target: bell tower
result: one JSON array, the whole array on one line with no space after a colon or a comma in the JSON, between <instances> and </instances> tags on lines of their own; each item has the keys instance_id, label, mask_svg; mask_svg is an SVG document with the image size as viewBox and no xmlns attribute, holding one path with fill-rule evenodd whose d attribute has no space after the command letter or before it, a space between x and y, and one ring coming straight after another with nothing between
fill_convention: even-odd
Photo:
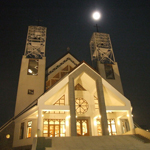
<instances>
[{"instance_id":1,"label":"bell tower","mask_svg":"<svg viewBox=\"0 0 150 150\"><path fill-rule=\"evenodd\" d=\"M19 80L18 85L17 96L16 101L15 112L15 116L17 115L32 103L44 92L45 80L45 73L46 59L45 55L46 35L46 28L41 26L29 26L28 29L27 37L24 55L23 55L21 64Z\"/></svg>"},{"instance_id":2,"label":"bell tower","mask_svg":"<svg viewBox=\"0 0 150 150\"><path fill-rule=\"evenodd\" d=\"M123 90L120 76L117 61L116 63L115 59L111 42L109 34L104 33L94 32L91 38L90 43L91 61L92 59L93 66L106 81L108 82L121 93L123 94Z\"/></svg>"}]
</instances>

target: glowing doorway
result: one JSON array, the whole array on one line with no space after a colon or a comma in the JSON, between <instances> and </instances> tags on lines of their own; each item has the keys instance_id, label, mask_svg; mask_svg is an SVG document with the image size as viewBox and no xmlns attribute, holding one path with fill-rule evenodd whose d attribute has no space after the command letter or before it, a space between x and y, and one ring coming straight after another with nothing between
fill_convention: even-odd
<instances>
[{"instance_id":1,"label":"glowing doorway","mask_svg":"<svg viewBox=\"0 0 150 150\"><path fill-rule=\"evenodd\" d=\"M65 127L65 120L63 119L44 119L43 132L43 136L46 137L64 137L65 135L66 130Z\"/></svg>"},{"instance_id":2,"label":"glowing doorway","mask_svg":"<svg viewBox=\"0 0 150 150\"><path fill-rule=\"evenodd\" d=\"M77 119L76 121L77 135L80 136L89 136L89 130L88 123L88 119Z\"/></svg>"}]
</instances>

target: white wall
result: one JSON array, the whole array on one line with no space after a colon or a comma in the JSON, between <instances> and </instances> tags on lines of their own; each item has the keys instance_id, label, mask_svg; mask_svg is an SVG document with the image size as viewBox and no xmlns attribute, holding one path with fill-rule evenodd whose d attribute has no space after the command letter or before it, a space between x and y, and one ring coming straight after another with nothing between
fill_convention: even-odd
<instances>
[{"instance_id":1,"label":"white wall","mask_svg":"<svg viewBox=\"0 0 150 150\"><path fill-rule=\"evenodd\" d=\"M33 139L36 135L37 133L37 119L31 119L27 120L23 120L19 122L16 122L15 125L14 134L13 147L17 147L27 145L32 145ZM32 127L31 134L31 138L27 138L27 125L28 121L32 121ZM20 131L20 127L22 122L26 123L24 125L24 135L23 139L19 139Z\"/></svg>"},{"instance_id":2,"label":"white wall","mask_svg":"<svg viewBox=\"0 0 150 150\"><path fill-rule=\"evenodd\" d=\"M28 106L42 94L43 94L44 90L45 82L45 70L46 58L44 57L41 59L39 59L38 74L37 76L31 75L27 75L27 74L29 59L24 56L23 55L22 62L20 72L20 74L18 86L16 102L15 112L15 116ZM33 95L29 95L28 93L28 89L32 89L34 90L34 94Z\"/></svg>"}]
</instances>

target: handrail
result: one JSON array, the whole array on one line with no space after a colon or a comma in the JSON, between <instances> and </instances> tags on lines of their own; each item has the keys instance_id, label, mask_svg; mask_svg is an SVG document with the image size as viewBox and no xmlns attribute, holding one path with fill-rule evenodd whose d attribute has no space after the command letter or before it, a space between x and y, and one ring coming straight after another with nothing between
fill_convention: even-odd
<instances>
[{"instance_id":1,"label":"handrail","mask_svg":"<svg viewBox=\"0 0 150 150\"><path fill-rule=\"evenodd\" d=\"M12 118L5 123L5 124L0 127L0 132L5 129L8 125L14 121L14 117L12 117Z\"/></svg>"},{"instance_id":2,"label":"handrail","mask_svg":"<svg viewBox=\"0 0 150 150\"><path fill-rule=\"evenodd\" d=\"M136 128L138 128L143 129L135 122L134 122L134 127Z\"/></svg>"}]
</instances>

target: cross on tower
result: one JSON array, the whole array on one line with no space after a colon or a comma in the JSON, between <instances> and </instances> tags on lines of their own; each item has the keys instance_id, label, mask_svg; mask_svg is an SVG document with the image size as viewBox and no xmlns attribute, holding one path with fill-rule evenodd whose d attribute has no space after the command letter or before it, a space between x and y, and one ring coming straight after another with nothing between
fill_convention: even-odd
<instances>
[{"instance_id":1,"label":"cross on tower","mask_svg":"<svg viewBox=\"0 0 150 150\"><path fill-rule=\"evenodd\" d=\"M39 18L35 21L37 21L37 26L39 26L39 22L42 22L44 20L40 20Z\"/></svg>"},{"instance_id":2,"label":"cross on tower","mask_svg":"<svg viewBox=\"0 0 150 150\"><path fill-rule=\"evenodd\" d=\"M93 27L96 27L96 32L99 32L99 30L98 30L100 26L99 27L96 23L96 26Z\"/></svg>"}]
</instances>

